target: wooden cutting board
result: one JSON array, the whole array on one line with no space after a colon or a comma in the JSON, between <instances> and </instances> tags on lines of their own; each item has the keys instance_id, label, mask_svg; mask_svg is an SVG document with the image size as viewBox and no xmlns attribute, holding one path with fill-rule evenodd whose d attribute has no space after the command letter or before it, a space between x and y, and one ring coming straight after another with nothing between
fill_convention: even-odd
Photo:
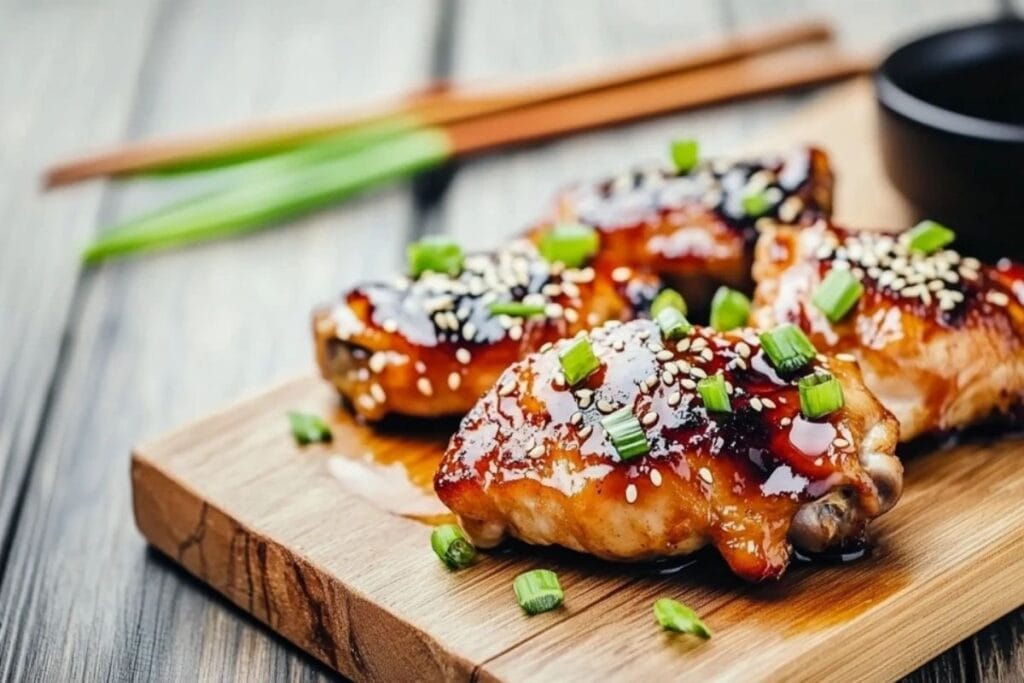
<instances>
[{"instance_id":1,"label":"wooden cutting board","mask_svg":"<svg viewBox=\"0 0 1024 683\"><path fill-rule=\"evenodd\" d=\"M429 548L430 526L387 510L423 517L439 512L426 487L448 431L407 428L382 434L356 425L340 410L332 389L314 377L297 379L139 447L131 460L137 526L152 544L284 637L347 676L363 680L594 680L617 679L768 680L891 679L904 674L1024 602L1024 441L1012 437L907 456L906 494L895 510L874 524L875 549L869 558L847 565L795 565L779 583L751 586L736 580L712 553L670 575L595 561L571 554L520 548L485 557L472 568L456 573L445 570ZM884 180L875 150L873 104L866 83L853 83L825 96L762 147L814 140L831 151L839 176L839 219L858 225L905 225L911 213ZM537 565L557 570L567 595L564 609L526 618L513 597L512 578ZM709 642L663 633L654 622L651 603L666 595L695 607L716 634ZM334 444L299 448L291 438L285 414L293 409L333 416Z\"/></svg>"}]
</instances>

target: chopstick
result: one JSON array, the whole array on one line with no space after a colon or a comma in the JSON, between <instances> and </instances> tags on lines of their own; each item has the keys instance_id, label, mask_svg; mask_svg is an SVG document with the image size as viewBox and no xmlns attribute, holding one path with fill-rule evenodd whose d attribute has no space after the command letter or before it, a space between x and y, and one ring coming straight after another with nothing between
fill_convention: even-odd
<instances>
[{"instance_id":1,"label":"chopstick","mask_svg":"<svg viewBox=\"0 0 1024 683\"><path fill-rule=\"evenodd\" d=\"M48 170L44 179L45 186L50 188L96 177L123 175L218 165L283 151L317 139L388 118L405 118L417 126L443 126L490 116L499 113L626 87L636 87L647 81L659 82L669 76L694 73L707 68L746 60L798 45L830 41L832 36L829 26L812 21L791 24L735 37L682 52L642 61L629 65L561 76L514 86L468 89L432 88L391 104L247 126L240 128L132 144L114 150L61 163Z\"/></svg>"},{"instance_id":2,"label":"chopstick","mask_svg":"<svg viewBox=\"0 0 1024 683\"><path fill-rule=\"evenodd\" d=\"M454 123L447 127L455 157L505 146L538 141L571 132L576 132L613 125L670 112L825 83L869 72L874 66L873 60L850 56L829 45L811 45L795 47L749 59L728 62L694 71L669 74L608 90L603 90Z\"/></svg>"},{"instance_id":3,"label":"chopstick","mask_svg":"<svg viewBox=\"0 0 1024 683\"><path fill-rule=\"evenodd\" d=\"M675 110L820 83L862 73L872 66L868 61L847 56L830 45L806 45L751 59L724 63L694 72L671 74L619 87L463 120L447 126L370 125L261 160L262 171L244 183L128 221L103 234L82 254L88 263L144 250L197 242L246 231L304 213L384 183L409 176L455 158L515 144L532 142L571 132L607 126Z\"/></svg>"}]
</instances>

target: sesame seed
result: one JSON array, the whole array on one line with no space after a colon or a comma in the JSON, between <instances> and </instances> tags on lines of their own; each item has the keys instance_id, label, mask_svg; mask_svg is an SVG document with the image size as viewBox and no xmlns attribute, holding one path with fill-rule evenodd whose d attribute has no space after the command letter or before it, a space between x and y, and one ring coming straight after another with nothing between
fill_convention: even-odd
<instances>
[{"instance_id":1,"label":"sesame seed","mask_svg":"<svg viewBox=\"0 0 1024 683\"><path fill-rule=\"evenodd\" d=\"M673 407L679 404L681 400L681 396L680 392L676 391L668 396L667 401L668 405Z\"/></svg>"},{"instance_id":2,"label":"sesame seed","mask_svg":"<svg viewBox=\"0 0 1024 683\"><path fill-rule=\"evenodd\" d=\"M839 437L833 440L833 445L837 448L845 448L849 446L849 442L844 438Z\"/></svg>"},{"instance_id":3,"label":"sesame seed","mask_svg":"<svg viewBox=\"0 0 1024 683\"><path fill-rule=\"evenodd\" d=\"M991 303L998 306L1005 306L1009 304L1009 298L1005 293L997 291L991 291L986 294L986 300Z\"/></svg>"},{"instance_id":4,"label":"sesame seed","mask_svg":"<svg viewBox=\"0 0 1024 683\"><path fill-rule=\"evenodd\" d=\"M553 383L560 388L564 388L567 383L563 372L556 372L553 379Z\"/></svg>"},{"instance_id":5,"label":"sesame seed","mask_svg":"<svg viewBox=\"0 0 1024 683\"><path fill-rule=\"evenodd\" d=\"M658 418L657 414L653 411L648 411L643 415L641 419L641 423L646 426L651 426L656 422Z\"/></svg>"},{"instance_id":6,"label":"sesame seed","mask_svg":"<svg viewBox=\"0 0 1024 683\"><path fill-rule=\"evenodd\" d=\"M706 362L712 361L714 357L712 350L708 348L704 348L700 355Z\"/></svg>"},{"instance_id":7,"label":"sesame seed","mask_svg":"<svg viewBox=\"0 0 1024 683\"><path fill-rule=\"evenodd\" d=\"M783 417L780 421L780 425L784 427L788 426L790 425L792 421L790 417Z\"/></svg>"},{"instance_id":8,"label":"sesame seed","mask_svg":"<svg viewBox=\"0 0 1024 683\"><path fill-rule=\"evenodd\" d=\"M632 270L628 267L622 266L614 269L611 274L613 281L620 283L627 281L632 275Z\"/></svg>"},{"instance_id":9,"label":"sesame seed","mask_svg":"<svg viewBox=\"0 0 1024 683\"><path fill-rule=\"evenodd\" d=\"M387 363L387 354L379 351L374 353L369 359L368 364L369 369L374 373L379 373L383 371Z\"/></svg>"},{"instance_id":10,"label":"sesame seed","mask_svg":"<svg viewBox=\"0 0 1024 683\"><path fill-rule=\"evenodd\" d=\"M546 450L544 445L540 444L528 451L528 456L532 458L540 458L545 454Z\"/></svg>"},{"instance_id":11,"label":"sesame seed","mask_svg":"<svg viewBox=\"0 0 1024 683\"><path fill-rule=\"evenodd\" d=\"M463 348L456 349L455 356L457 361L464 365L469 364L471 360L471 353L467 349Z\"/></svg>"},{"instance_id":12,"label":"sesame seed","mask_svg":"<svg viewBox=\"0 0 1024 683\"><path fill-rule=\"evenodd\" d=\"M549 351L553 346L552 342L546 342L539 348L539 352L543 353Z\"/></svg>"},{"instance_id":13,"label":"sesame seed","mask_svg":"<svg viewBox=\"0 0 1024 683\"><path fill-rule=\"evenodd\" d=\"M707 373L703 369L695 367L690 370L690 375L698 379L703 379L707 377Z\"/></svg>"},{"instance_id":14,"label":"sesame seed","mask_svg":"<svg viewBox=\"0 0 1024 683\"><path fill-rule=\"evenodd\" d=\"M511 340L515 341L519 341L523 336L524 331L522 325L515 325L509 329L509 336Z\"/></svg>"},{"instance_id":15,"label":"sesame seed","mask_svg":"<svg viewBox=\"0 0 1024 683\"><path fill-rule=\"evenodd\" d=\"M672 352L664 349L656 353L656 359L663 362L671 360L673 356Z\"/></svg>"},{"instance_id":16,"label":"sesame seed","mask_svg":"<svg viewBox=\"0 0 1024 683\"><path fill-rule=\"evenodd\" d=\"M386 332L391 333L395 333L398 328L397 322L392 319L388 319L383 322L382 327Z\"/></svg>"},{"instance_id":17,"label":"sesame seed","mask_svg":"<svg viewBox=\"0 0 1024 683\"><path fill-rule=\"evenodd\" d=\"M662 476L659 470L653 468L650 470L649 477L652 485L656 487L660 487L662 483Z\"/></svg>"},{"instance_id":18,"label":"sesame seed","mask_svg":"<svg viewBox=\"0 0 1024 683\"><path fill-rule=\"evenodd\" d=\"M713 477L710 471L705 467L701 467L698 472L698 474L702 480L709 484L713 483Z\"/></svg>"},{"instance_id":19,"label":"sesame seed","mask_svg":"<svg viewBox=\"0 0 1024 683\"><path fill-rule=\"evenodd\" d=\"M579 430L579 437L584 440L588 438L591 434L593 430L593 425L589 424Z\"/></svg>"},{"instance_id":20,"label":"sesame seed","mask_svg":"<svg viewBox=\"0 0 1024 683\"><path fill-rule=\"evenodd\" d=\"M565 308L563 313L565 318L568 323L573 324L577 322L579 318L578 312L573 308Z\"/></svg>"},{"instance_id":21,"label":"sesame seed","mask_svg":"<svg viewBox=\"0 0 1024 683\"><path fill-rule=\"evenodd\" d=\"M475 325L471 322L467 322L462 328L462 337L468 341L472 341L475 337L476 329Z\"/></svg>"},{"instance_id":22,"label":"sesame seed","mask_svg":"<svg viewBox=\"0 0 1024 683\"><path fill-rule=\"evenodd\" d=\"M623 352L625 345L625 341L621 339L618 339L613 342L612 347L616 352Z\"/></svg>"},{"instance_id":23,"label":"sesame seed","mask_svg":"<svg viewBox=\"0 0 1024 683\"><path fill-rule=\"evenodd\" d=\"M447 382L448 386L451 391L457 391L461 384L461 375L457 372L453 372L449 374Z\"/></svg>"},{"instance_id":24,"label":"sesame seed","mask_svg":"<svg viewBox=\"0 0 1024 683\"><path fill-rule=\"evenodd\" d=\"M681 385L688 390L692 390L696 389L696 382L687 378L681 379Z\"/></svg>"},{"instance_id":25,"label":"sesame seed","mask_svg":"<svg viewBox=\"0 0 1024 683\"><path fill-rule=\"evenodd\" d=\"M381 385L377 383L373 383L370 387L370 392L374 400L379 403L384 403L386 400L386 395Z\"/></svg>"},{"instance_id":26,"label":"sesame seed","mask_svg":"<svg viewBox=\"0 0 1024 683\"><path fill-rule=\"evenodd\" d=\"M772 399L768 398L762 398L761 401L762 404L765 408L772 409L776 408L776 404Z\"/></svg>"},{"instance_id":27,"label":"sesame seed","mask_svg":"<svg viewBox=\"0 0 1024 683\"><path fill-rule=\"evenodd\" d=\"M856 362L856 357L851 354L845 353L836 354L835 358L842 361L847 362Z\"/></svg>"},{"instance_id":28,"label":"sesame seed","mask_svg":"<svg viewBox=\"0 0 1024 683\"><path fill-rule=\"evenodd\" d=\"M609 401L601 399L596 402L597 409L601 412L606 414L615 411L615 405Z\"/></svg>"},{"instance_id":29,"label":"sesame seed","mask_svg":"<svg viewBox=\"0 0 1024 683\"><path fill-rule=\"evenodd\" d=\"M762 403L760 399L755 397L750 400L750 407L759 413L762 409Z\"/></svg>"},{"instance_id":30,"label":"sesame seed","mask_svg":"<svg viewBox=\"0 0 1024 683\"><path fill-rule=\"evenodd\" d=\"M582 412L576 411L571 415L570 420L570 424L576 426L580 424L583 418Z\"/></svg>"},{"instance_id":31,"label":"sesame seed","mask_svg":"<svg viewBox=\"0 0 1024 683\"><path fill-rule=\"evenodd\" d=\"M431 396L433 393L433 389L431 383L429 379L425 377L420 377L417 381L417 387L421 394L427 396Z\"/></svg>"},{"instance_id":32,"label":"sesame seed","mask_svg":"<svg viewBox=\"0 0 1024 683\"><path fill-rule=\"evenodd\" d=\"M707 340L701 337L694 340L690 346L690 349L695 353L702 352L707 346Z\"/></svg>"},{"instance_id":33,"label":"sesame seed","mask_svg":"<svg viewBox=\"0 0 1024 683\"><path fill-rule=\"evenodd\" d=\"M676 347L677 351L681 352L685 352L689 349L690 345L690 338L684 338L677 343Z\"/></svg>"},{"instance_id":34,"label":"sesame seed","mask_svg":"<svg viewBox=\"0 0 1024 683\"><path fill-rule=\"evenodd\" d=\"M650 336L651 332L645 329L637 334L637 338L641 341L646 341Z\"/></svg>"},{"instance_id":35,"label":"sesame seed","mask_svg":"<svg viewBox=\"0 0 1024 683\"><path fill-rule=\"evenodd\" d=\"M633 504L637 499L637 495L638 495L636 486L633 484L628 484L625 490L625 498L628 503Z\"/></svg>"},{"instance_id":36,"label":"sesame seed","mask_svg":"<svg viewBox=\"0 0 1024 683\"><path fill-rule=\"evenodd\" d=\"M499 387L498 394L501 396L506 396L510 394L514 391L516 385L515 380L509 379Z\"/></svg>"},{"instance_id":37,"label":"sesame seed","mask_svg":"<svg viewBox=\"0 0 1024 683\"><path fill-rule=\"evenodd\" d=\"M647 348L653 353L657 354L663 351L664 347L660 344L656 342L651 342L647 344Z\"/></svg>"},{"instance_id":38,"label":"sesame seed","mask_svg":"<svg viewBox=\"0 0 1024 683\"><path fill-rule=\"evenodd\" d=\"M417 373L422 374L426 372L426 365L421 361L415 361L414 367Z\"/></svg>"},{"instance_id":39,"label":"sesame seed","mask_svg":"<svg viewBox=\"0 0 1024 683\"><path fill-rule=\"evenodd\" d=\"M368 411L375 409L377 404L371 396L367 394L361 394L358 399L358 403L363 409Z\"/></svg>"},{"instance_id":40,"label":"sesame seed","mask_svg":"<svg viewBox=\"0 0 1024 683\"><path fill-rule=\"evenodd\" d=\"M561 318L564 314L564 308L560 304L556 303L549 303L545 308L545 312L546 316L553 319L557 319Z\"/></svg>"},{"instance_id":41,"label":"sesame seed","mask_svg":"<svg viewBox=\"0 0 1024 683\"><path fill-rule=\"evenodd\" d=\"M744 342L742 341L737 343L735 348L737 352L741 358L749 358L751 351L750 347Z\"/></svg>"},{"instance_id":42,"label":"sesame seed","mask_svg":"<svg viewBox=\"0 0 1024 683\"><path fill-rule=\"evenodd\" d=\"M675 364L676 369L678 373L685 374L689 373L691 369L691 365L687 361L681 360L677 360Z\"/></svg>"}]
</instances>

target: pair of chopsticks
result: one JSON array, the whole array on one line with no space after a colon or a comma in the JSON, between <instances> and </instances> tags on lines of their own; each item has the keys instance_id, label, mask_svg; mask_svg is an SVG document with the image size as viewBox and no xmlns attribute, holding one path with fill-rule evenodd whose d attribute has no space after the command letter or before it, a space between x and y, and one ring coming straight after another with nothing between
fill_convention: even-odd
<instances>
[{"instance_id":1,"label":"pair of chopsticks","mask_svg":"<svg viewBox=\"0 0 1024 683\"><path fill-rule=\"evenodd\" d=\"M247 169L243 184L178 204L114 227L87 249L84 258L93 261L142 249L196 241L247 230L337 201L357 192L466 155L734 99L804 87L863 73L871 67L866 60L851 57L836 49L828 26L812 21L746 35L672 55L627 66L504 88L437 88L385 106L322 115L164 141L145 142L58 165L46 174L48 188L95 177L206 170L232 164Z\"/></svg>"}]
</instances>

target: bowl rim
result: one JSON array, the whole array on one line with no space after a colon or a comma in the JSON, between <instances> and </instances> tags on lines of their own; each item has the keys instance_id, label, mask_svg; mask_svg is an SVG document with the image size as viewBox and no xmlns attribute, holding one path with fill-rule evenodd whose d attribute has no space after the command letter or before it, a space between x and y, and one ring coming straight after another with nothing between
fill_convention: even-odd
<instances>
[{"instance_id":1,"label":"bowl rim","mask_svg":"<svg viewBox=\"0 0 1024 683\"><path fill-rule=\"evenodd\" d=\"M874 75L876 98L884 107L913 122L950 134L980 141L1024 144L1024 126L977 117L945 108L911 94L890 76L892 62L923 43L941 41L964 33L1017 24L1024 33L1024 21L1017 19L1000 19L995 21L969 25L927 34L903 44L894 50L880 63Z\"/></svg>"}]
</instances>

